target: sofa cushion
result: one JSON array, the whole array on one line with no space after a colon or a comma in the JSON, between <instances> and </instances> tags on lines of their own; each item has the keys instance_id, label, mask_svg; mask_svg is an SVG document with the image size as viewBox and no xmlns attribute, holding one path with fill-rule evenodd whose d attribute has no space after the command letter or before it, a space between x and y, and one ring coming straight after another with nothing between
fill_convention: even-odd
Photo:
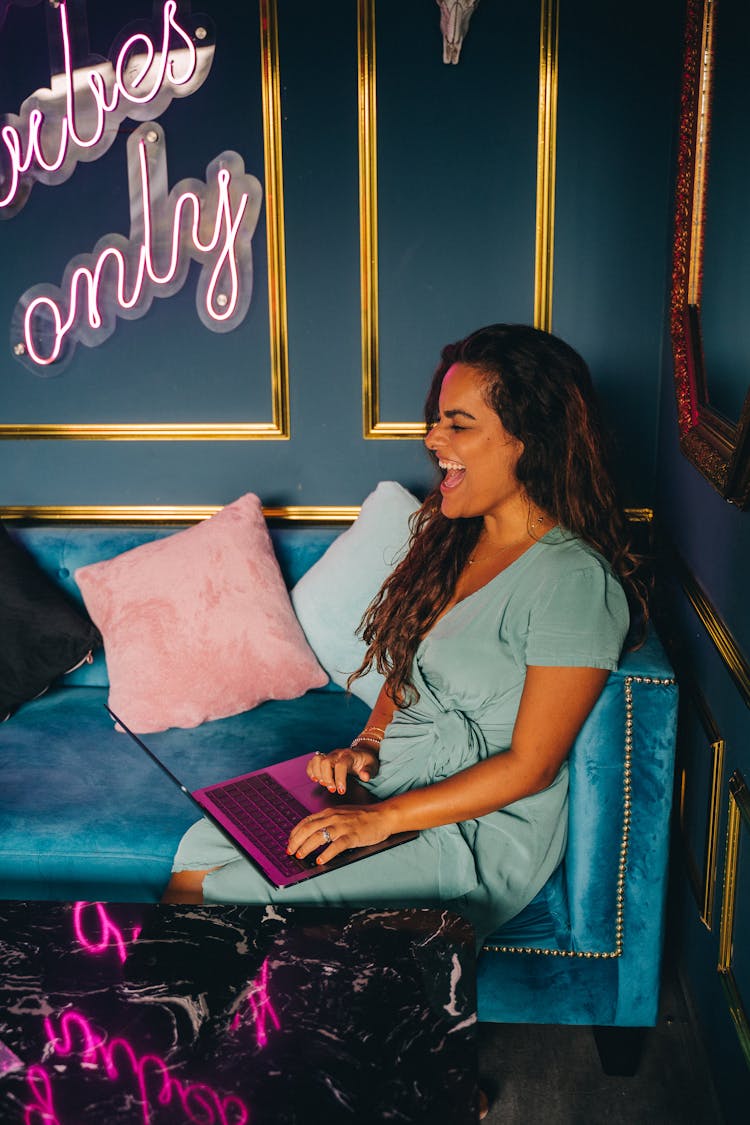
<instances>
[{"instance_id":1,"label":"sofa cushion","mask_svg":"<svg viewBox=\"0 0 750 1125\"><path fill-rule=\"evenodd\" d=\"M419 501L397 482L381 482L365 500L357 520L332 543L321 559L304 574L291 591L292 603L307 638L321 663L335 683L345 687L349 675L359 667L367 649L356 632L365 611L383 583L403 555L409 538L409 518L419 507ZM351 691L371 706L375 703L384 679L374 668L352 683Z\"/></svg>"},{"instance_id":2,"label":"sofa cushion","mask_svg":"<svg viewBox=\"0 0 750 1125\"><path fill-rule=\"evenodd\" d=\"M267 699L291 699L328 682L296 620L270 540L258 497L249 493L204 522L75 571L87 609L103 634L110 684L110 706L132 730L143 733L174 727L188 728L247 710Z\"/></svg>"},{"instance_id":3,"label":"sofa cushion","mask_svg":"<svg viewBox=\"0 0 750 1125\"><path fill-rule=\"evenodd\" d=\"M53 680L75 667L101 644L101 638L95 626L42 571L32 557L12 539L5 527L0 523L0 720L4 719L20 705L44 692Z\"/></svg>"}]
</instances>

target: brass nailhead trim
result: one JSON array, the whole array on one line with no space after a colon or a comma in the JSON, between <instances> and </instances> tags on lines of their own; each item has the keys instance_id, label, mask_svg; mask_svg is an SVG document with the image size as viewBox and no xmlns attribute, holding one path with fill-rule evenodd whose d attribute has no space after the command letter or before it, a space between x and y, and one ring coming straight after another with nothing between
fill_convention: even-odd
<instances>
[{"instance_id":1,"label":"brass nailhead trim","mask_svg":"<svg viewBox=\"0 0 750 1125\"><path fill-rule=\"evenodd\" d=\"M535 947L484 945L483 952L527 954L584 959L612 959L622 956L624 927L624 884L627 866L631 813L633 729L633 684L652 684L671 687L677 681L673 678L662 679L649 677L632 676L625 679L625 704L626 708L625 727L623 783L623 824L621 838L616 895L615 948L611 951L573 951Z\"/></svg>"}]
</instances>

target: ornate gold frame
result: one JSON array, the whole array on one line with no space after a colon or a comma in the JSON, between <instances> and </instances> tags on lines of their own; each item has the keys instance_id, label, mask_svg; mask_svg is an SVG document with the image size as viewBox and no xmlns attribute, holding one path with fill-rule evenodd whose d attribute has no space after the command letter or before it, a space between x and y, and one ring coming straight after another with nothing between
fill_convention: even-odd
<instances>
[{"instance_id":1,"label":"ornate gold frame","mask_svg":"<svg viewBox=\"0 0 750 1125\"><path fill-rule=\"evenodd\" d=\"M728 999L731 1015L747 1062L750 1067L750 1022L733 971L733 938L741 828L750 832L750 795L743 777L736 770L729 782L729 804L724 884L719 945L719 959L717 968Z\"/></svg>"},{"instance_id":2,"label":"ornate gold frame","mask_svg":"<svg viewBox=\"0 0 750 1125\"><path fill-rule=\"evenodd\" d=\"M715 721L698 686L693 683L690 687L689 695L683 690L680 698L693 706L707 736L710 755L710 769L709 792L706 814L703 855L700 866L692 852L686 825L686 792L688 779L686 767L681 765L679 779L679 823L685 861L691 886L700 912L700 919L709 931L713 929L721 798L725 756L725 745Z\"/></svg>"},{"instance_id":3,"label":"ornate gold frame","mask_svg":"<svg viewBox=\"0 0 750 1125\"><path fill-rule=\"evenodd\" d=\"M377 142L376 91L376 37L375 0L358 0L358 34L360 261L363 433L365 439L421 438L425 432L424 422L384 422L380 417L378 274ZM556 149L558 48L559 0L541 0L538 132L534 315L534 325L547 330L551 327Z\"/></svg>"},{"instance_id":4,"label":"ornate gold frame","mask_svg":"<svg viewBox=\"0 0 750 1125\"><path fill-rule=\"evenodd\" d=\"M672 279L671 328L680 448L684 454L723 497L744 509L750 502L750 397L748 393L738 424L733 424L710 406L701 337L700 306L708 158L714 32L716 0L687 0L687 11L675 206Z\"/></svg>"},{"instance_id":5,"label":"ornate gold frame","mask_svg":"<svg viewBox=\"0 0 750 1125\"><path fill-rule=\"evenodd\" d=\"M261 35L261 71L268 276L269 324L270 339L272 418L271 422L166 424L109 423L83 424L0 424L0 439L53 439L154 441L199 440L282 440L290 438L285 242L279 68L277 0L258 0Z\"/></svg>"}]
</instances>

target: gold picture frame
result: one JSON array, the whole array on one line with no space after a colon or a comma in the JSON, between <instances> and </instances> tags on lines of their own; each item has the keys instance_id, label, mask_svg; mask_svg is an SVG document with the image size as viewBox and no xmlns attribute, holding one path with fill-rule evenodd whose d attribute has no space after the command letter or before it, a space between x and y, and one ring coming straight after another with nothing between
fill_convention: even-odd
<instances>
[{"instance_id":1,"label":"gold picture frame","mask_svg":"<svg viewBox=\"0 0 750 1125\"><path fill-rule=\"evenodd\" d=\"M377 137L376 50L375 0L358 0L358 124L360 247L361 339L363 433L364 439L421 439L426 431L423 421L384 421L380 415L378 267ZM552 301L557 113L559 0L541 0L540 31L535 254L534 326L550 331L552 322Z\"/></svg>"},{"instance_id":2,"label":"gold picture frame","mask_svg":"<svg viewBox=\"0 0 750 1125\"><path fill-rule=\"evenodd\" d=\"M147 441L287 440L291 437L290 418L283 168L282 153L277 0L259 0L261 76L267 245L271 396L271 420L266 422L196 423L104 423L40 424L20 423L0 424L0 439L108 440Z\"/></svg>"}]
</instances>

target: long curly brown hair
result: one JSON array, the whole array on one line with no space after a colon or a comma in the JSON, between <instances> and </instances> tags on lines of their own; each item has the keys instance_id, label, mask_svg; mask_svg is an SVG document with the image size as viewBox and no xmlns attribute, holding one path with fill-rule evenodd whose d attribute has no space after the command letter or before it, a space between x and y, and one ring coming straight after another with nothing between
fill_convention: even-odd
<instances>
[{"instance_id":1,"label":"long curly brown hair","mask_svg":"<svg viewBox=\"0 0 750 1125\"><path fill-rule=\"evenodd\" d=\"M424 407L428 426L439 418L438 403L443 376L454 363L466 364L483 374L486 400L499 417L505 430L524 444L515 473L530 502L602 554L621 580L642 636L648 616L646 580L641 576L642 559L635 553L608 461L599 409L588 368L577 352L559 338L530 326L498 324L486 327L443 349ZM363 664L349 679L353 680L375 666L385 678L387 694L401 707L419 698L410 673L417 647L453 596L455 586L481 533L483 517L448 519L440 513L441 493L437 485L411 519L409 552L389 576L366 612L358 631L368 646Z\"/></svg>"}]
</instances>

